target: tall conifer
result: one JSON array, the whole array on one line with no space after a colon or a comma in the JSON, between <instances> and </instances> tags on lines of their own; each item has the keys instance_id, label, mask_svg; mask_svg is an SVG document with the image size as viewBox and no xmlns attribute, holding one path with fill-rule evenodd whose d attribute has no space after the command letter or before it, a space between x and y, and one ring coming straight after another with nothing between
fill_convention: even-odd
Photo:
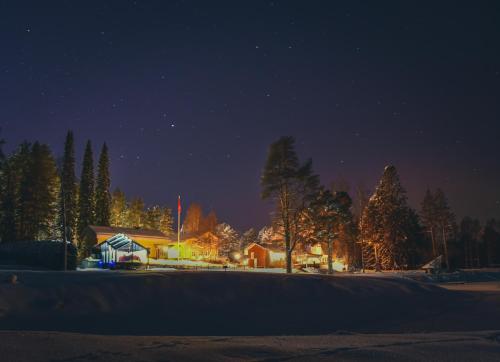
<instances>
[{"instance_id":1,"label":"tall conifer","mask_svg":"<svg viewBox=\"0 0 500 362\"><path fill-rule=\"evenodd\" d=\"M83 161L82 170L80 181L79 196L78 230L78 232L80 243L80 251L87 254L89 250L85 247L86 250L83 250L84 246L81 244L82 240L83 232L87 226L93 224L95 219L95 194L93 156L93 155L90 139L86 145Z\"/></svg>"},{"instance_id":2,"label":"tall conifer","mask_svg":"<svg viewBox=\"0 0 500 362\"><path fill-rule=\"evenodd\" d=\"M21 182L20 187L19 214L20 212L19 227L19 238L22 240L37 240L51 238L55 236L55 228L57 224L57 209L59 185L59 179L56 166L55 161L48 146L35 142L31 150L31 155L29 164Z\"/></svg>"},{"instance_id":3,"label":"tall conifer","mask_svg":"<svg viewBox=\"0 0 500 362\"><path fill-rule=\"evenodd\" d=\"M62 170L61 189L62 187L61 194L64 195L64 201L65 217L67 229L67 235L69 240L74 241L78 209L77 200L77 185L75 173L75 161L74 138L72 131L68 131L65 142L64 151Z\"/></svg>"},{"instance_id":4,"label":"tall conifer","mask_svg":"<svg viewBox=\"0 0 500 362\"><path fill-rule=\"evenodd\" d=\"M101 152L98 165L98 169L96 191L95 224L102 226L109 226L111 217L111 202L110 185L109 162L108 149L106 143L104 143Z\"/></svg>"},{"instance_id":5,"label":"tall conifer","mask_svg":"<svg viewBox=\"0 0 500 362\"><path fill-rule=\"evenodd\" d=\"M374 266L377 269L388 269L401 267L403 263L407 262L406 254L408 247L407 242L409 239L411 211L407 205L406 193L401 184L395 166L387 166L377 187L362 215L360 226L364 247L368 249L365 253L368 265Z\"/></svg>"}]
</instances>

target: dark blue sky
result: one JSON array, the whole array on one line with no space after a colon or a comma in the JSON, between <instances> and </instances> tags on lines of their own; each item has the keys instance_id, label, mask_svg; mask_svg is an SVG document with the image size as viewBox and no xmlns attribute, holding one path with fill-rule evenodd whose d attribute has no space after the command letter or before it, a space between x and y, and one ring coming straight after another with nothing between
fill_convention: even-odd
<instances>
[{"instance_id":1,"label":"dark blue sky","mask_svg":"<svg viewBox=\"0 0 500 362\"><path fill-rule=\"evenodd\" d=\"M396 164L413 206L417 207L426 187L443 187L458 216L500 217L500 3L495 1L460 2L408 1L403 2L309 1L36 1L1 1L0 6L0 125L9 151L24 139L48 142L59 156L67 129L73 130L77 139L77 157L82 158L84 142L90 137L96 150L106 141L111 151L113 187L118 186L131 196L143 196L147 203L166 203L175 208L176 195L180 193L186 202L198 201L208 210L213 207L221 218L239 229L268 223L270 206L259 199L259 177L268 144L282 135L295 135L301 157L312 157L323 184L342 176L354 186L374 187L386 163Z\"/></svg>"}]
</instances>

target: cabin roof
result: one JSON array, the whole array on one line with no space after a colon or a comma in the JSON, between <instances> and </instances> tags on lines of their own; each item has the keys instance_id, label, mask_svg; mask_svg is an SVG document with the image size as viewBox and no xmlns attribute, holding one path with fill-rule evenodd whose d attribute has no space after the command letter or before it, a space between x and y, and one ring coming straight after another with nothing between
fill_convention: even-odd
<instances>
[{"instance_id":1,"label":"cabin roof","mask_svg":"<svg viewBox=\"0 0 500 362\"><path fill-rule=\"evenodd\" d=\"M131 237L139 237L162 238L168 238L165 234L158 230L131 228L118 227L98 226L91 225L87 227L89 227L96 235L100 235L104 234L106 235L111 234L109 235L123 234L127 235Z\"/></svg>"}]
</instances>

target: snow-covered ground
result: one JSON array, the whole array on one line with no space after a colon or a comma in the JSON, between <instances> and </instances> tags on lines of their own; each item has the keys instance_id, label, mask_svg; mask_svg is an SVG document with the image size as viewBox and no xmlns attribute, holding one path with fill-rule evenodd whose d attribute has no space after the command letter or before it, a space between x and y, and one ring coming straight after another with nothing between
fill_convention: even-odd
<instances>
[{"instance_id":1,"label":"snow-covered ground","mask_svg":"<svg viewBox=\"0 0 500 362\"><path fill-rule=\"evenodd\" d=\"M0 272L0 329L8 332L0 332L0 361L39 361L204 360L330 360L433 360L491 360L499 355L500 294L494 281L475 290L470 288L471 284L454 284L449 291L430 283L419 283L407 278L373 275L366 277L344 275L332 276L309 274L288 275L272 273L176 271L163 271L120 272L42 272L18 271L18 283L9 282L12 272ZM187 337L200 335L225 337ZM250 335L264 337L236 337Z\"/></svg>"},{"instance_id":2,"label":"snow-covered ground","mask_svg":"<svg viewBox=\"0 0 500 362\"><path fill-rule=\"evenodd\" d=\"M120 336L81 334L54 332L0 332L0 354L2 362L89 361L105 362L142 361L215 361L219 362L246 361L378 361L485 361L497 361L500 354L500 333L491 331L481 332L403 334L369 334L343 333L315 336L213 337L161 336Z\"/></svg>"}]
</instances>

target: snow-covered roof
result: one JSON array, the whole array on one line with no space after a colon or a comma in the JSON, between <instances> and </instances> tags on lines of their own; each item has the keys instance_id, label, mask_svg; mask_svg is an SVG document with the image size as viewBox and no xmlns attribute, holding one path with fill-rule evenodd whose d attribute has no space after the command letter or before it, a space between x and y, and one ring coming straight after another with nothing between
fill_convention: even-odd
<instances>
[{"instance_id":1,"label":"snow-covered roof","mask_svg":"<svg viewBox=\"0 0 500 362\"><path fill-rule=\"evenodd\" d=\"M442 255L441 255L436 258L432 260L420 268L423 269L441 269L442 263Z\"/></svg>"},{"instance_id":2,"label":"snow-covered roof","mask_svg":"<svg viewBox=\"0 0 500 362\"><path fill-rule=\"evenodd\" d=\"M116 250L125 251L136 251L145 250L145 248L141 245L124 234L117 234L101 243L99 247L106 245Z\"/></svg>"}]
</instances>

